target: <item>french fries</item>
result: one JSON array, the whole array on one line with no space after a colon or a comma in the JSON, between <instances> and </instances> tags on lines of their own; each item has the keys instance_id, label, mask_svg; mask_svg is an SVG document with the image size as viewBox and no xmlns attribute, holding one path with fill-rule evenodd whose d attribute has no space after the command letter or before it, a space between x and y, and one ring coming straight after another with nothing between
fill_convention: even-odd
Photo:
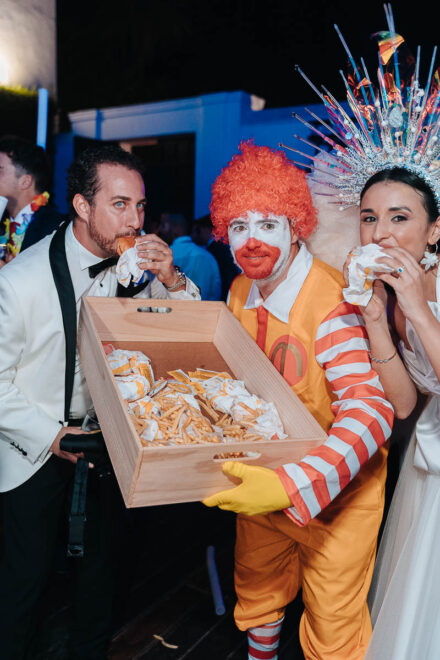
<instances>
[{"instance_id":1,"label":"french fries","mask_svg":"<svg viewBox=\"0 0 440 660\"><path fill-rule=\"evenodd\" d=\"M158 424L157 437L153 441L144 439L142 425L135 426L143 445L147 447L182 445L233 443L262 440L264 436L250 432L246 425L235 423L231 416L226 413L221 415L212 407L207 398L198 394L195 398L200 407L200 411L183 398L182 394L189 394L191 389L179 387L180 383L171 382L154 397L155 406L160 408L160 414L152 413L150 418Z\"/></svg>"},{"instance_id":2,"label":"french fries","mask_svg":"<svg viewBox=\"0 0 440 660\"><path fill-rule=\"evenodd\" d=\"M149 358L138 351L114 350L107 356L127 408L128 413L143 446L148 447L207 444L230 444L268 439L266 431L259 432L258 419L264 411L262 404L273 406L248 393L241 381L234 381L229 373L212 371L200 368L186 373L180 369L168 372L169 380L162 378L155 381ZM145 387L138 394L134 392L135 385L145 380ZM242 451L218 454L228 456L241 457ZM125 390L132 381L133 394Z\"/></svg>"}]
</instances>

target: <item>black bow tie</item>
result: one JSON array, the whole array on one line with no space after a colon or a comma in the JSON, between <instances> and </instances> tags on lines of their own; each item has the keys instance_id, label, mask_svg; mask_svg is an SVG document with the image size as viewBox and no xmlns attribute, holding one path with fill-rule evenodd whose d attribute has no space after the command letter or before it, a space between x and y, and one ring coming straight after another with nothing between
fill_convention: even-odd
<instances>
[{"instance_id":1,"label":"black bow tie","mask_svg":"<svg viewBox=\"0 0 440 660\"><path fill-rule=\"evenodd\" d=\"M111 257L97 263L93 265L88 267L89 274L90 278L94 279L99 273L108 268L116 264L118 260L118 257Z\"/></svg>"}]
</instances>

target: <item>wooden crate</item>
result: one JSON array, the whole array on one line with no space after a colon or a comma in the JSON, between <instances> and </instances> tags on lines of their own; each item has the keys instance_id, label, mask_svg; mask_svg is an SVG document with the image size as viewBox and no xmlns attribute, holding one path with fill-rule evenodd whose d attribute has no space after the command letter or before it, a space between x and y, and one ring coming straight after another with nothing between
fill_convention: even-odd
<instances>
[{"instance_id":1,"label":"wooden crate","mask_svg":"<svg viewBox=\"0 0 440 660\"><path fill-rule=\"evenodd\" d=\"M234 485L221 471L222 460L213 457L224 451L241 451L249 454L242 461L273 468L287 462L297 461L327 438L324 432L276 369L243 328L224 303L214 302L155 300L138 300L119 298L89 298L82 301L79 325L79 347L81 362L103 433L110 457L127 507L194 501ZM155 377L165 376L168 370L180 368L187 372L198 367L227 372L244 382L249 391L276 405L288 437L282 440L269 440L228 445L218 444L148 448L142 446L120 394L105 356L102 344L110 341L115 347L142 351L151 359ZM168 312L142 311L159 308Z\"/></svg>"}]
</instances>

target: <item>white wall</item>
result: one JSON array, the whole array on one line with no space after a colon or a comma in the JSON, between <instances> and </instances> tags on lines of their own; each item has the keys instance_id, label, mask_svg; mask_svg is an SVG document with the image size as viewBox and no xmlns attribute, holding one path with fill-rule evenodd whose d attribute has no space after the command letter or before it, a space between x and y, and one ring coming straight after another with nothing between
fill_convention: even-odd
<instances>
[{"instance_id":1,"label":"white wall","mask_svg":"<svg viewBox=\"0 0 440 660\"><path fill-rule=\"evenodd\" d=\"M35 87L43 87L48 88L51 95L56 97L56 0L0 0L0 84L19 85L30 88ZM4 66L7 70L7 80L2 79Z\"/></svg>"}]
</instances>

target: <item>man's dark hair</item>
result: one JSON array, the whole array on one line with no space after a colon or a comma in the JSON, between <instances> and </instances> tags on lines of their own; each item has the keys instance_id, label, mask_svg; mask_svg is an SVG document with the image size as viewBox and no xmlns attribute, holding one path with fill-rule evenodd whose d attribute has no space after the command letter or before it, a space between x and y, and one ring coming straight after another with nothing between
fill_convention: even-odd
<instances>
[{"instance_id":1,"label":"man's dark hair","mask_svg":"<svg viewBox=\"0 0 440 660\"><path fill-rule=\"evenodd\" d=\"M48 190L51 182L51 164L48 156L43 148L26 139L16 136L11 135L0 138L0 152L6 154L12 162L17 172L17 175L29 174L33 176L35 184L35 189L39 194Z\"/></svg>"},{"instance_id":2,"label":"man's dark hair","mask_svg":"<svg viewBox=\"0 0 440 660\"><path fill-rule=\"evenodd\" d=\"M76 212L73 206L73 199L76 194L81 194L92 207L93 205L95 196L100 188L100 182L98 172L98 167L103 164L120 165L130 170L137 171L143 178L143 173L141 164L135 156L116 145L110 145L104 144L85 149L73 162L68 169L67 186L67 200L69 207L69 214L71 219L76 218Z\"/></svg>"}]
</instances>

